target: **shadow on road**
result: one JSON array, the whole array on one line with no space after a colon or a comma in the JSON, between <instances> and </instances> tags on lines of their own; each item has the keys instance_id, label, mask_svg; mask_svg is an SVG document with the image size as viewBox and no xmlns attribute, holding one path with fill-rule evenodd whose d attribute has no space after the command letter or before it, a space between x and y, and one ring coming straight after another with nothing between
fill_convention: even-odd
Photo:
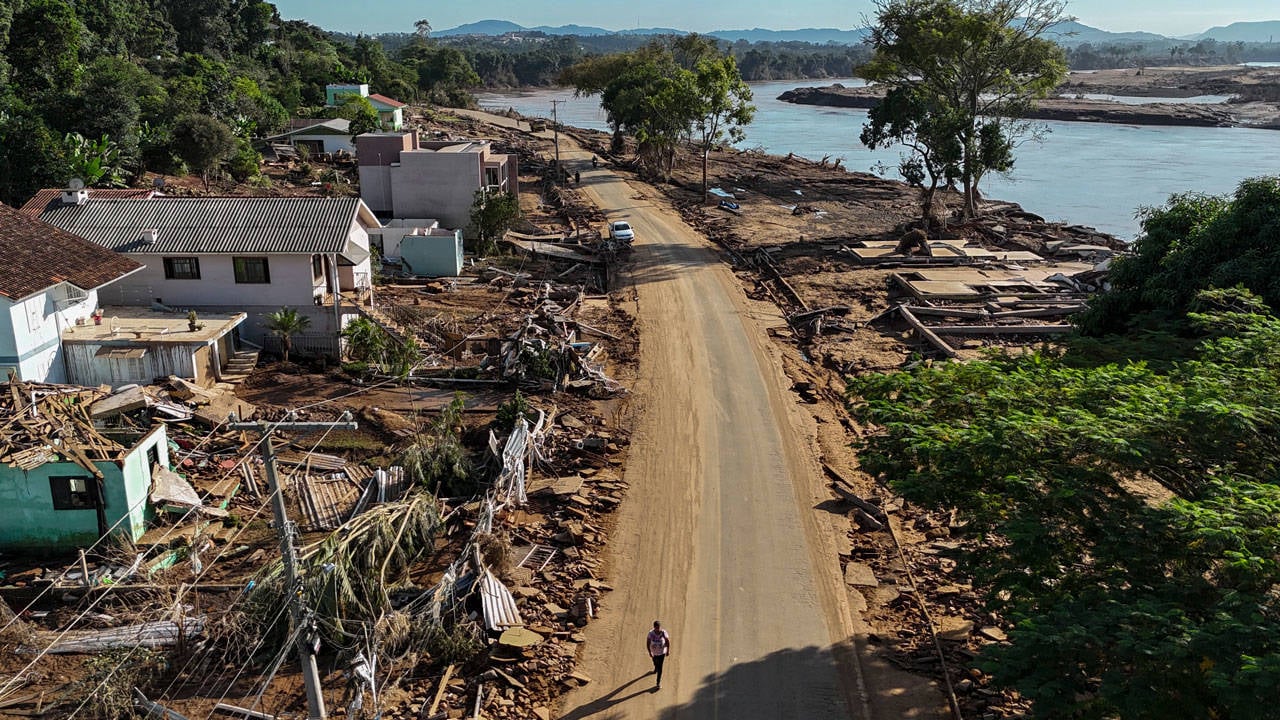
<instances>
[{"instance_id":1,"label":"shadow on road","mask_svg":"<svg viewBox=\"0 0 1280 720\"><path fill-rule=\"evenodd\" d=\"M616 713L612 713L604 715L600 714L620 704L638 696L652 693L652 688L646 685L641 689L626 695L619 695L622 691L646 678L650 677L653 673L644 673L592 702L577 708L568 714L561 716L559 720L583 720L590 718L597 720L607 720L623 715Z\"/></svg>"},{"instance_id":2,"label":"shadow on road","mask_svg":"<svg viewBox=\"0 0 1280 720\"><path fill-rule=\"evenodd\" d=\"M851 714L842 684L855 685L854 678L841 679L835 654L831 650L812 646L803 648L780 650L754 661L737 663L722 672L706 675L693 697L684 703L664 708L655 717L661 720L705 718L732 718L736 720L787 718L803 718L807 720L846 719L858 716Z\"/></svg>"}]
</instances>

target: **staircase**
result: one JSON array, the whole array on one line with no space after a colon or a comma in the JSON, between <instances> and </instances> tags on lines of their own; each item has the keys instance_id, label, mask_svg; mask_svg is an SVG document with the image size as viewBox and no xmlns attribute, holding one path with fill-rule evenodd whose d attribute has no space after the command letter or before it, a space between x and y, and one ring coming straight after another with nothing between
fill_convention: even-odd
<instances>
[{"instance_id":1,"label":"staircase","mask_svg":"<svg viewBox=\"0 0 1280 720\"><path fill-rule=\"evenodd\" d=\"M392 319L384 312L375 306L357 305L358 311L385 331L399 344L404 344L406 339L415 337L413 333Z\"/></svg>"},{"instance_id":2,"label":"staircase","mask_svg":"<svg viewBox=\"0 0 1280 720\"><path fill-rule=\"evenodd\" d=\"M257 365L260 351L256 349L250 350L237 350L230 359L222 372L222 381L232 383L241 381L251 374Z\"/></svg>"}]
</instances>

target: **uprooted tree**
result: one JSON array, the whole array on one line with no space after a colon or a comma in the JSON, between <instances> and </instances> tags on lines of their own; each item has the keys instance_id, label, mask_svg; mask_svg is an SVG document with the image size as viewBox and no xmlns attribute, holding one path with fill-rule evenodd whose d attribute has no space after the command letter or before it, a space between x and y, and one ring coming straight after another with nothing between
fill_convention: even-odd
<instances>
[{"instance_id":1,"label":"uprooted tree","mask_svg":"<svg viewBox=\"0 0 1280 720\"><path fill-rule=\"evenodd\" d=\"M1064 49L1044 36L1056 25L1068 19L1062 14L1065 4L1059 0L877 0L877 17L868 40L875 53L871 61L857 69L858 76L908 93L867 126L890 141L896 135L914 138L917 146L928 147L935 159L950 155L949 148L932 146L935 141L951 142L935 131L941 125L955 124L960 144L958 179L963 183L965 217L976 216L979 183L986 173L1012 170L1014 139L1028 130L1027 122L1019 120L1037 99L1043 98L1065 78L1067 68Z\"/></svg>"}]
</instances>

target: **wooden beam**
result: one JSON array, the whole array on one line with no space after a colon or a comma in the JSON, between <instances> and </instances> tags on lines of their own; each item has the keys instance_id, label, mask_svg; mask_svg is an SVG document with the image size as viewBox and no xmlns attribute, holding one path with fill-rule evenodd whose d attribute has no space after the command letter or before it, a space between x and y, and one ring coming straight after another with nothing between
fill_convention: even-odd
<instances>
[{"instance_id":1,"label":"wooden beam","mask_svg":"<svg viewBox=\"0 0 1280 720\"><path fill-rule=\"evenodd\" d=\"M215 705L214 712L220 712L249 720L277 720L276 716L251 710L230 704L220 702Z\"/></svg>"},{"instance_id":2,"label":"wooden beam","mask_svg":"<svg viewBox=\"0 0 1280 720\"><path fill-rule=\"evenodd\" d=\"M984 326L936 326L924 328L932 333L940 333L945 335L968 336L1001 335L1012 335L1025 334L1032 335L1065 334L1074 331L1074 326L1067 324L1056 324L1054 325L1006 325Z\"/></svg>"},{"instance_id":3,"label":"wooden beam","mask_svg":"<svg viewBox=\"0 0 1280 720\"><path fill-rule=\"evenodd\" d=\"M902 306L900 309L902 315L913 328L917 334L931 344L948 358L956 358L958 355L957 351L936 334L933 329L925 326L906 306Z\"/></svg>"},{"instance_id":4,"label":"wooden beam","mask_svg":"<svg viewBox=\"0 0 1280 720\"><path fill-rule=\"evenodd\" d=\"M931 307L907 306L907 309L917 316L921 315L925 315L941 317L951 317L969 319L980 319L987 315L986 311L982 310L941 307Z\"/></svg>"},{"instance_id":5,"label":"wooden beam","mask_svg":"<svg viewBox=\"0 0 1280 720\"><path fill-rule=\"evenodd\" d=\"M1085 310L1087 306L1082 304L1066 305L1055 307L1032 308L997 312L990 315L993 319L1025 317L1035 318L1042 317L1056 317L1073 314Z\"/></svg>"},{"instance_id":6,"label":"wooden beam","mask_svg":"<svg viewBox=\"0 0 1280 720\"><path fill-rule=\"evenodd\" d=\"M431 705L426 714L429 717L434 716L441 701L449 680L454 672L455 664L450 664L446 669Z\"/></svg>"}]
</instances>

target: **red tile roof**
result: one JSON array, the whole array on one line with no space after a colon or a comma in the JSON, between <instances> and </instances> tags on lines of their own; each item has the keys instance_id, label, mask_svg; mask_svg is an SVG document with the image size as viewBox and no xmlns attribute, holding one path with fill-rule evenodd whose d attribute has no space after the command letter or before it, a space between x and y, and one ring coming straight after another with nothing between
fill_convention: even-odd
<instances>
[{"instance_id":1,"label":"red tile roof","mask_svg":"<svg viewBox=\"0 0 1280 720\"><path fill-rule=\"evenodd\" d=\"M140 263L26 215L0 203L0 283L0 295L13 300L19 300L63 282L69 283L84 290L97 288L119 279L143 267Z\"/></svg>"},{"instance_id":2,"label":"red tile roof","mask_svg":"<svg viewBox=\"0 0 1280 720\"><path fill-rule=\"evenodd\" d=\"M368 94L368 100L377 102L396 108L400 108L407 107L407 104L377 93Z\"/></svg>"},{"instance_id":3,"label":"red tile roof","mask_svg":"<svg viewBox=\"0 0 1280 720\"><path fill-rule=\"evenodd\" d=\"M37 218L52 204L59 202L63 191L59 189L42 189L20 208L20 212L30 217ZM154 196L155 192L150 189L96 189L89 189L89 198L94 199L148 199Z\"/></svg>"}]
</instances>

